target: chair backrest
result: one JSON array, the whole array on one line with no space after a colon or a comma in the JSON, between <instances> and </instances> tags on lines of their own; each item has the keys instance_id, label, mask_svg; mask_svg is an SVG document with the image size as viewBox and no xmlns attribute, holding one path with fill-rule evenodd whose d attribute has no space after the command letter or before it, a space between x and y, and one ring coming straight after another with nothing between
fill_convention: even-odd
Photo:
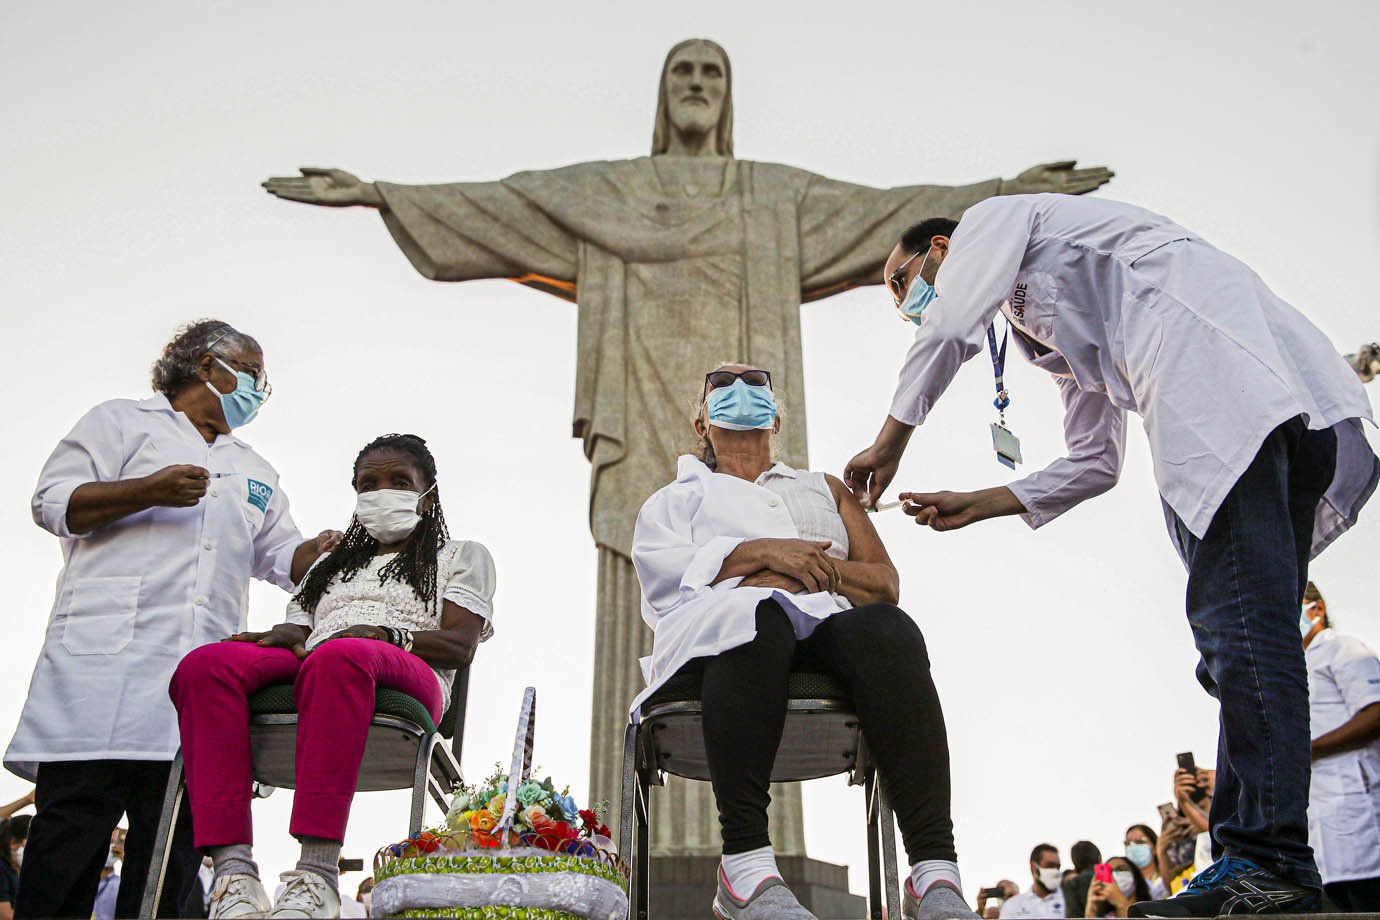
<instances>
[{"instance_id":1,"label":"chair backrest","mask_svg":"<svg viewBox=\"0 0 1380 920\"><path fill-rule=\"evenodd\" d=\"M456 671L452 684L451 698L437 726L438 733L451 740L451 746L453 754L458 762L462 745L467 703L469 676L469 665Z\"/></svg>"}]
</instances>

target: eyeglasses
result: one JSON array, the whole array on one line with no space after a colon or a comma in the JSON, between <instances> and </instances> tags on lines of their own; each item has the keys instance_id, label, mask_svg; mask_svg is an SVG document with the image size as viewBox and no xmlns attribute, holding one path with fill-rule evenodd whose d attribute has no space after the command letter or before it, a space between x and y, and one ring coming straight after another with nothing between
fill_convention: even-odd
<instances>
[{"instance_id":1,"label":"eyeglasses","mask_svg":"<svg viewBox=\"0 0 1380 920\"><path fill-rule=\"evenodd\" d=\"M214 359L233 374L241 372L251 374L254 378L254 391L264 394L265 401L271 394L272 387L267 378L266 370L262 368L255 369L233 358L223 359L218 355L212 354ZM242 372L227 362L243 366Z\"/></svg>"},{"instance_id":2,"label":"eyeglasses","mask_svg":"<svg viewBox=\"0 0 1380 920\"><path fill-rule=\"evenodd\" d=\"M752 369L740 372L734 372L723 370L710 371L705 377L705 385L702 394L702 402L710 389L715 389L731 386L737 379L742 379L744 383L750 386L763 386L770 387L771 376L768 371L757 369Z\"/></svg>"},{"instance_id":3,"label":"eyeglasses","mask_svg":"<svg viewBox=\"0 0 1380 920\"><path fill-rule=\"evenodd\" d=\"M922 252L915 252L887 277L887 284L893 296L895 303L898 309L905 297L906 288L902 274L911 261L920 256Z\"/></svg>"}]
</instances>

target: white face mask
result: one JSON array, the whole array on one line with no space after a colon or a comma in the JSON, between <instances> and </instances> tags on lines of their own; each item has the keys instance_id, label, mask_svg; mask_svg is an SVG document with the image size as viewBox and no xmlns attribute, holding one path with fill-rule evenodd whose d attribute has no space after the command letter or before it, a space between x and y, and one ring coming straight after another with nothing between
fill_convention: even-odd
<instances>
[{"instance_id":1,"label":"white face mask","mask_svg":"<svg viewBox=\"0 0 1380 920\"><path fill-rule=\"evenodd\" d=\"M1038 878L1041 885L1051 892L1058 891L1061 885L1062 873L1060 868L1056 867L1043 867L1038 870L1039 875Z\"/></svg>"},{"instance_id":2,"label":"white face mask","mask_svg":"<svg viewBox=\"0 0 1380 920\"><path fill-rule=\"evenodd\" d=\"M372 891L364 893L361 897L361 901L366 908L371 911L372 909Z\"/></svg>"},{"instance_id":3,"label":"white face mask","mask_svg":"<svg viewBox=\"0 0 1380 920\"><path fill-rule=\"evenodd\" d=\"M13 860L15 864L22 865L25 847L21 845L13 849Z\"/></svg>"},{"instance_id":4,"label":"white face mask","mask_svg":"<svg viewBox=\"0 0 1380 920\"><path fill-rule=\"evenodd\" d=\"M427 492L419 493L408 490L387 489L358 493L355 518L374 539L385 545L401 541L413 532L420 522L418 507L422 498L435 488L434 484Z\"/></svg>"},{"instance_id":5,"label":"white face mask","mask_svg":"<svg viewBox=\"0 0 1380 920\"><path fill-rule=\"evenodd\" d=\"M1129 897L1133 895L1135 891L1134 875L1130 872L1125 870L1117 870L1112 873L1115 882L1123 895Z\"/></svg>"}]
</instances>

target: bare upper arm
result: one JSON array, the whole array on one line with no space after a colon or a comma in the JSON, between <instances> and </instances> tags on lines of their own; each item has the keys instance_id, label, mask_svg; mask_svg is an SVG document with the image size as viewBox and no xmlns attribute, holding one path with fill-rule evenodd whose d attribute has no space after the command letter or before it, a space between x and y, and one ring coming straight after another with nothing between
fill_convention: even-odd
<instances>
[{"instance_id":1,"label":"bare upper arm","mask_svg":"<svg viewBox=\"0 0 1380 920\"><path fill-rule=\"evenodd\" d=\"M457 632L470 643L475 644L479 642L485 620L477 614L449 600L443 600L440 630Z\"/></svg>"},{"instance_id":2,"label":"bare upper arm","mask_svg":"<svg viewBox=\"0 0 1380 920\"><path fill-rule=\"evenodd\" d=\"M878 535L870 517L863 509L859 501L838 477L825 473L825 477L833 494L849 540L849 561L883 564L895 570L883 543Z\"/></svg>"}]
</instances>

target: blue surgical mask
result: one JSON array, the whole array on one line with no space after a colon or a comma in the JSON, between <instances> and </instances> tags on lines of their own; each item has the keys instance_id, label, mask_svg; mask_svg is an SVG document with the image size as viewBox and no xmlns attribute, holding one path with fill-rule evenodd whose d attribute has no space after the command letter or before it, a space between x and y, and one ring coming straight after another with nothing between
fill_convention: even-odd
<instances>
[{"instance_id":1,"label":"blue surgical mask","mask_svg":"<svg viewBox=\"0 0 1380 920\"><path fill-rule=\"evenodd\" d=\"M923 313L937 296L937 292L933 285L923 279L922 273L928 258L929 252L927 251L920 268L913 280L904 299L897 309L914 324L921 325L923 321Z\"/></svg>"},{"instance_id":2,"label":"blue surgical mask","mask_svg":"<svg viewBox=\"0 0 1380 920\"><path fill-rule=\"evenodd\" d=\"M1146 843L1134 843L1126 845L1125 852L1126 857L1137 869L1144 869L1153 861L1153 852L1151 846Z\"/></svg>"},{"instance_id":3,"label":"blue surgical mask","mask_svg":"<svg viewBox=\"0 0 1380 920\"><path fill-rule=\"evenodd\" d=\"M739 431L771 428L777 414L777 406L771 389L766 386L751 386L738 378L731 386L715 388L707 395L708 419L710 424L725 429Z\"/></svg>"},{"instance_id":4,"label":"blue surgical mask","mask_svg":"<svg viewBox=\"0 0 1380 920\"><path fill-rule=\"evenodd\" d=\"M1302 636L1305 637L1311 632L1315 625L1313 621L1309 616L1309 612L1316 604L1310 603L1302 608L1299 624Z\"/></svg>"},{"instance_id":5,"label":"blue surgical mask","mask_svg":"<svg viewBox=\"0 0 1380 920\"><path fill-rule=\"evenodd\" d=\"M256 390L254 377L247 373L238 371L217 357L215 360L236 376L237 383L236 388L229 393L221 393L208 380L206 384L210 390L218 396L227 425L232 429L242 426L253 420L267 397L267 392Z\"/></svg>"}]
</instances>

